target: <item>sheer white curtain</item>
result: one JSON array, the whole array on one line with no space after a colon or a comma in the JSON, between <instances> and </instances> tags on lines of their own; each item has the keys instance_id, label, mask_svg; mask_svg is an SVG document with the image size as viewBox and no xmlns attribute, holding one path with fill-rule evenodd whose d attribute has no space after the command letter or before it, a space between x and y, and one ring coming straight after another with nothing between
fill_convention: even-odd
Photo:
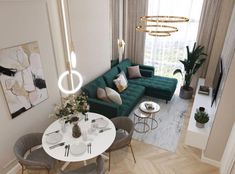
<instances>
[{"instance_id":1,"label":"sheer white curtain","mask_svg":"<svg viewBox=\"0 0 235 174\"><path fill-rule=\"evenodd\" d=\"M158 37L150 36L146 34L145 46L144 63L148 65L151 65L155 67L155 74L158 75L170 77L173 77L173 73L176 68L182 68L183 70L182 64L178 61L181 59L185 59L187 55L186 48L187 44L191 48L196 40L200 15L203 2L203 0L176 0L178 1L172 0L149 0L148 11L148 15L184 16L189 18L189 23L170 23L165 25L175 26L180 30L174 34L173 32L171 36L165 37Z\"/></svg>"}]
</instances>

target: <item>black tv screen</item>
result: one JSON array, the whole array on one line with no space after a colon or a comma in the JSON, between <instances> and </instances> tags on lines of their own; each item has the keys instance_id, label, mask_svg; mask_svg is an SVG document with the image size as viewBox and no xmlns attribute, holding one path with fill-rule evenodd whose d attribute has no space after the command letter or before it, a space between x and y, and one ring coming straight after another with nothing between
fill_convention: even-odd
<instances>
[{"instance_id":1,"label":"black tv screen","mask_svg":"<svg viewBox=\"0 0 235 174\"><path fill-rule=\"evenodd\" d=\"M216 69L216 70L213 81L212 92L212 101L211 106L213 106L213 104L216 100L220 86L223 74L223 67L222 60L220 57L220 61L219 59Z\"/></svg>"}]
</instances>

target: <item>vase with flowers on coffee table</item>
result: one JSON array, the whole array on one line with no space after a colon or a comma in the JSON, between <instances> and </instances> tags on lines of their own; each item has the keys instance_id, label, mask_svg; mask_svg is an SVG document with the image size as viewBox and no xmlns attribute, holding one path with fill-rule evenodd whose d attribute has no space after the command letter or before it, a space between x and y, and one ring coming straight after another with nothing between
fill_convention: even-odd
<instances>
[{"instance_id":1,"label":"vase with flowers on coffee table","mask_svg":"<svg viewBox=\"0 0 235 174\"><path fill-rule=\"evenodd\" d=\"M140 133L145 133L149 131L157 128L158 126L158 122L156 118L156 113L160 111L160 107L156 102L150 101L145 101L141 103L140 103L139 107L134 111L134 116L135 114L134 120L135 126L135 130ZM142 124L143 125L143 129L141 130L136 128L136 124L137 126L138 124ZM136 123L135 119L137 116L138 120ZM150 120L150 124L149 126L149 122Z\"/></svg>"}]
</instances>

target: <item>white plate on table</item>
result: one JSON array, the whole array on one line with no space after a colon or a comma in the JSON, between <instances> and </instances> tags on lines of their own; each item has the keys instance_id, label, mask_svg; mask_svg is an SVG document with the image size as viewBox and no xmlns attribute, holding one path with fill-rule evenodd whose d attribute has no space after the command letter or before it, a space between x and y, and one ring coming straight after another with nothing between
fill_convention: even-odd
<instances>
[{"instance_id":1,"label":"white plate on table","mask_svg":"<svg viewBox=\"0 0 235 174\"><path fill-rule=\"evenodd\" d=\"M52 133L48 135L47 136L46 140L48 144L55 144L61 141L63 136L62 135L61 133Z\"/></svg>"},{"instance_id":2,"label":"white plate on table","mask_svg":"<svg viewBox=\"0 0 235 174\"><path fill-rule=\"evenodd\" d=\"M78 144L72 144L70 148L70 151L72 155L78 155L82 154L86 151L87 145L81 142Z\"/></svg>"},{"instance_id":3,"label":"white plate on table","mask_svg":"<svg viewBox=\"0 0 235 174\"><path fill-rule=\"evenodd\" d=\"M97 124L97 128L101 129L107 127L108 125L108 121L102 118L98 119L94 122Z\"/></svg>"}]
</instances>

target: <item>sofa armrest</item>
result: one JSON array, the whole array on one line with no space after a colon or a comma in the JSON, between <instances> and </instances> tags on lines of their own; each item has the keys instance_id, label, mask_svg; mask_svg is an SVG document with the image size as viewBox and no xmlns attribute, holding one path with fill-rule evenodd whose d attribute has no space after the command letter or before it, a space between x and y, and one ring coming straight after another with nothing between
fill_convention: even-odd
<instances>
[{"instance_id":1,"label":"sofa armrest","mask_svg":"<svg viewBox=\"0 0 235 174\"><path fill-rule=\"evenodd\" d=\"M90 110L91 112L95 112L103 115L109 118L112 118L117 116L119 111L119 105L118 105L114 103L104 101L93 98L88 98L88 102L90 106Z\"/></svg>"},{"instance_id":2,"label":"sofa armrest","mask_svg":"<svg viewBox=\"0 0 235 174\"><path fill-rule=\"evenodd\" d=\"M154 75L155 68L152 66L139 64L132 64L135 65L139 65L140 70L145 70L152 71Z\"/></svg>"},{"instance_id":3,"label":"sofa armrest","mask_svg":"<svg viewBox=\"0 0 235 174\"><path fill-rule=\"evenodd\" d=\"M153 66L145 65L139 65L140 69L150 70L154 72L155 68Z\"/></svg>"},{"instance_id":4,"label":"sofa armrest","mask_svg":"<svg viewBox=\"0 0 235 174\"><path fill-rule=\"evenodd\" d=\"M155 73L151 70L144 69L140 69L140 72L143 77L152 77L154 74Z\"/></svg>"}]
</instances>

